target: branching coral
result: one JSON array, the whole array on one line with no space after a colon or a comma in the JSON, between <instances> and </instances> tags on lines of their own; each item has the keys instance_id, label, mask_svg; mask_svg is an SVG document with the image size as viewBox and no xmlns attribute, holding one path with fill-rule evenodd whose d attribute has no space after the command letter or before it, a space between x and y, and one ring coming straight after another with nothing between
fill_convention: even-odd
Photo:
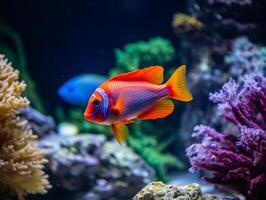
<instances>
[{"instance_id":1,"label":"branching coral","mask_svg":"<svg viewBox=\"0 0 266 200\"><path fill-rule=\"evenodd\" d=\"M265 73L266 71L266 48L264 47L259 46L249 41L249 39L245 37L242 37L238 38L234 41L232 46L232 50L228 56L226 56L225 60L226 64L230 66L229 72L234 78L240 80L238 81L243 81L243 75L252 73L256 71L261 71L259 72Z\"/></svg>"},{"instance_id":2,"label":"branching coral","mask_svg":"<svg viewBox=\"0 0 266 200\"><path fill-rule=\"evenodd\" d=\"M261 72L265 74L266 70L266 48L252 42L247 37L240 37L230 42L230 45L220 58L221 62L213 61L214 54L207 51L205 54L201 55L201 60L197 66L188 73L188 78L193 96L198 100L190 103L185 109L182 115L182 122L180 126L179 133L182 139L184 146L189 146L193 142L187 133L192 132L196 124L203 123L218 127L222 127L227 126L228 128L233 126L220 119L212 114L215 113L215 105L211 104L207 104L209 91L214 91L219 89L231 77L239 83L243 85L244 77L249 74L256 74L253 72ZM188 119L190 123L187 123Z\"/></svg>"},{"instance_id":3,"label":"branching coral","mask_svg":"<svg viewBox=\"0 0 266 200\"><path fill-rule=\"evenodd\" d=\"M181 13L176 13L173 18L172 25L173 28L176 35L181 36L179 35L188 34L194 36L200 32L204 29L204 27L203 23L196 18L192 16Z\"/></svg>"},{"instance_id":4,"label":"branching coral","mask_svg":"<svg viewBox=\"0 0 266 200\"><path fill-rule=\"evenodd\" d=\"M24 107L29 103L27 99L20 96L26 87L25 83L18 81L18 71L13 69L10 63L5 59L3 55L0 55L0 178L0 193L9 193L18 197L18 199L22 199L28 193L44 193L50 186L46 176L42 169L45 161L43 152L38 149L33 142L36 138L29 127L27 121L21 121L17 114L18 114L17 110Z\"/></svg>"},{"instance_id":5,"label":"branching coral","mask_svg":"<svg viewBox=\"0 0 266 200\"><path fill-rule=\"evenodd\" d=\"M3 56L0 56L0 86L0 119L14 115L14 111L20 108L24 107L28 104L28 100L27 99L20 96L23 90L24 91L26 86L23 82L19 82L17 81L18 77L18 71L14 71L12 67L8 65L6 60L4 60Z\"/></svg>"},{"instance_id":6,"label":"branching coral","mask_svg":"<svg viewBox=\"0 0 266 200\"><path fill-rule=\"evenodd\" d=\"M259 74L255 76L246 77L242 90L238 84L232 80L225 84L219 92L211 94L210 99L218 104L219 112L222 117L235 125L239 131L234 133L226 131L220 132L207 126L196 126L193 135L194 137L203 136L202 144L194 144L187 149L187 154L192 165L191 171L200 170L205 170L211 173L213 176L205 176L204 179L210 182L228 185L238 190L250 199L259 200L264 200L266 197L265 186L266 188L266 94L266 78Z\"/></svg>"}]
</instances>

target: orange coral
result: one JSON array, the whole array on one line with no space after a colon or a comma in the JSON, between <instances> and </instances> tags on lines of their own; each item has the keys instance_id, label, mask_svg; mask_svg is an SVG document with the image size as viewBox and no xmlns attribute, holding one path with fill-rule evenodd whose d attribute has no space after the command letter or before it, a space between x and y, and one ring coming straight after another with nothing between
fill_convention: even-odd
<instances>
[{"instance_id":1,"label":"orange coral","mask_svg":"<svg viewBox=\"0 0 266 200\"><path fill-rule=\"evenodd\" d=\"M50 186L47 177L43 171L43 166L46 161L44 158L44 153L33 143L36 138L29 127L27 121L21 121L18 115L18 109L22 108L28 105L29 101L25 97L21 97L21 93L25 90L26 84L23 82L18 81L18 71L13 69L10 63L5 59L3 55L0 55L0 178L0 193L8 193L12 195L16 195L19 199L24 199L24 196L28 193L45 193Z\"/></svg>"},{"instance_id":2,"label":"orange coral","mask_svg":"<svg viewBox=\"0 0 266 200\"><path fill-rule=\"evenodd\" d=\"M176 13L173 18L172 25L173 28L176 35L190 34L194 35L200 32L204 29L204 24L196 18L192 16L187 15L182 13Z\"/></svg>"}]
</instances>

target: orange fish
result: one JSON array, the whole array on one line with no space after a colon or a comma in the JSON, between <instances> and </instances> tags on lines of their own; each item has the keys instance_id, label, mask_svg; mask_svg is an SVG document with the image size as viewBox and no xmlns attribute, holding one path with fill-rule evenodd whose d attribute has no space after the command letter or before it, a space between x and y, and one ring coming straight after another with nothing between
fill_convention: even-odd
<instances>
[{"instance_id":1,"label":"orange fish","mask_svg":"<svg viewBox=\"0 0 266 200\"><path fill-rule=\"evenodd\" d=\"M134 123L133 119L150 120L166 117L172 113L174 109L174 105L171 99L174 99L187 102L192 100L192 96L187 87L186 80L186 66L182 65L175 71L167 82L163 84L163 67L159 66L153 66L127 73L120 74L111 78L99 86L94 92L90 98L84 114L85 119L92 122L105 125L111 125L113 133L115 137L120 144L124 142L129 132L126 124Z\"/></svg>"}]
</instances>

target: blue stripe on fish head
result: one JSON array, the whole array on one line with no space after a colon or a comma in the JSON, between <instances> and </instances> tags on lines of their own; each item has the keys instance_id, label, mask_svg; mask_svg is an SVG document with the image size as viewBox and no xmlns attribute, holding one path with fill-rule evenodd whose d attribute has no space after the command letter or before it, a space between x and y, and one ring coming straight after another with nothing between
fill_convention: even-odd
<instances>
[{"instance_id":1,"label":"blue stripe on fish head","mask_svg":"<svg viewBox=\"0 0 266 200\"><path fill-rule=\"evenodd\" d=\"M103 100L102 103L101 109L103 109L103 114L104 118L107 118L108 114L109 100L107 93L102 89L101 88L97 88L96 91L97 92L101 95Z\"/></svg>"},{"instance_id":2,"label":"blue stripe on fish head","mask_svg":"<svg viewBox=\"0 0 266 200\"><path fill-rule=\"evenodd\" d=\"M96 117L96 115L102 108L102 103L99 104L99 105L94 111L92 115L92 116L95 120Z\"/></svg>"}]
</instances>

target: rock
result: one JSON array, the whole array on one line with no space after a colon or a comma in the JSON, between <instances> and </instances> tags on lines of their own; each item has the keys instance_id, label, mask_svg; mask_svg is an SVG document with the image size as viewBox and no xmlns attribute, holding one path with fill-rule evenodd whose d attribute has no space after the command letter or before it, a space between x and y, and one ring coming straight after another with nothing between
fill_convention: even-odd
<instances>
[{"instance_id":1,"label":"rock","mask_svg":"<svg viewBox=\"0 0 266 200\"><path fill-rule=\"evenodd\" d=\"M220 200L217 196L209 194L205 195L203 195L203 199L206 200Z\"/></svg>"},{"instance_id":2,"label":"rock","mask_svg":"<svg viewBox=\"0 0 266 200\"><path fill-rule=\"evenodd\" d=\"M116 141L109 143L103 135L83 134L83 135L64 137L56 135L47 137L39 141L39 146L47 152L47 158L50 162L47 166L47 170L50 176L51 183L54 187L54 190L62 190L67 192L67 196L61 193L54 192L52 199L59 199L95 200L118 199L131 199L134 195L138 191L148 183L155 179L155 173L153 169L147 165L143 159L135 153L128 147L119 145ZM69 197L69 190L74 195ZM52 196L48 194L50 200ZM79 194L75 196L74 194Z\"/></svg>"},{"instance_id":3,"label":"rock","mask_svg":"<svg viewBox=\"0 0 266 200\"><path fill-rule=\"evenodd\" d=\"M48 135L49 134L54 133L55 127L55 122L53 118L49 116L47 116L41 113L29 106L25 108L20 110L20 117L23 119L27 120L29 123L29 124L33 131L33 134L37 135L41 138Z\"/></svg>"},{"instance_id":4,"label":"rock","mask_svg":"<svg viewBox=\"0 0 266 200\"><path fill-rule=\"evenodd\" d=\"M202 193L200 188L198 184L193 183L193 184L186 185L181 187L177 187L172 185L166 185L161 182L153 182L148 185L137 194L133 199L134 200L185 200L202 200Z\"/></svg>"},{"instance_id":5,"label":"rock","mask_svg":"<svg viewBox=\"0 0 266 200\"><path fill-rule=\"evenodd\" d=\"M219 185L215 185L214 189L211 191L208 192L218 197L219 199L224 200L246 200L246 198L242 195L235 191L225 186Z\"/></svg>"},{"instance_id":6,"label":"rock","mask_svg":"<svg viewBox=\"0 0 266 200\"><path fill-rule=\"evenodd\" d=\"M246 199L233 195L217 194L203 194L199 184L193 183L182 186L166 185L161 182L155 182L151 183L145 187L139 192L134 196L133 200L244 200Z\"/></svg>"}]
</instances>

